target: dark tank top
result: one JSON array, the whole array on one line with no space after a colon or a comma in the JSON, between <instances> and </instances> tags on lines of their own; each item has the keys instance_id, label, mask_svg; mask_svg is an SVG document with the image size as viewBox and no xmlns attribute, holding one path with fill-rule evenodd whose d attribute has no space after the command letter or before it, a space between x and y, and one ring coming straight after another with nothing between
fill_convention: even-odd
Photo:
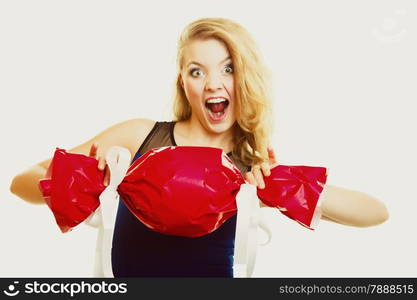
<instances>
[{"instance_id":1,"label":"dark tank top","mask_svg":"<svg viewBox=\"0 0 417 300\"><path fill-rule=\"evenodd\" d=\"M236 215L230 218L220 227L212 233L196 238L191 238L161 234L148 228L132 214L120 198L113 237L112 252L112 265L114 277L233 277L233 262L236 220ZM156 122L154 126L146 138L133 159L132 163L138 158L152 148L167 146L176 146L173 133L175 121L170 122ZM233 157L231 153L227 153L242 173L247 172L249 168Z\"/></svg>"}]
</instances>

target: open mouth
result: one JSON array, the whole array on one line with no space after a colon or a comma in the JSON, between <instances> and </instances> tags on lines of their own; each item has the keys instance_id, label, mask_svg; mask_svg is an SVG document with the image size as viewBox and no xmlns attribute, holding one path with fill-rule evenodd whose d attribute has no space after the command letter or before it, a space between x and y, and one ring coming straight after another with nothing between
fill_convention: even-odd
<instances>
[{"instance_id":1,"label":"open mouth","mask_svg":"<svg viewBox=\"0 0 417 300\"><path fill-rule=\"evenodd\" d=\"M229 106L229 100L225 98L220 97L218 98L211 98L205 102L205 106L207 109L211 118L215 121L221 120L224 116L228 106Z\"/></svg>"}]
</instances>

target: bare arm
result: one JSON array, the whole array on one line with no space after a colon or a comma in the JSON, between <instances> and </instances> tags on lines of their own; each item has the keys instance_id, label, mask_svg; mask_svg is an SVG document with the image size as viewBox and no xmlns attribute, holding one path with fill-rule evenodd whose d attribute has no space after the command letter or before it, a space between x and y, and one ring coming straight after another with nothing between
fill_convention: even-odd
<instances>
[{"instance_id":1,"label":"bare arm","mask_svg":"<svg viewBox=\"0 0 417 300\"><path fill-rule=\"evenodd\" d=\"M324 198L321 207L322 215L322 219L345 225L357 227L367 227L377 225L383 223L388 219L389 215L388 211L383 202L365 193L357 191L326 184Z\"/></svg>"},{"instance_id":2,"label":"bare arm","mask_svg":"<svg viewBox=\"0 0 417 300\"><path fill-rule=\"evenodd\" d=\"M126 148L131 152L132 158L154 125L154 121L147 119L133 119L115 125L98 134L93 138L86 142L69 150L69 152L89 155L90 150L92 143L97 143L99 147L97 155L100 157L104 157L110 147L118 145ZM10 191L21 199L33 204L41 204L45 203L38 186L38 181L43 178L48 168L52 158L46 160L36 164L14 177L10 186Z\"/></svg>"},{"instance_id":3,"label":"bare arm","mask_svg":"<svg viewBox=\"0 0 417 300\"><path fill-rule=\"evenodd\" d=\"M345 225L359 227L365 227L377 225L383 223L388 219L389 215L388 211L383 202L365 193L335 186L326 184L323 193L324 198L321 205L322 219ZM272 148L268 148L269 162L259 165L253 167L251 172L245 173L245 178L249 183L254 184L261 188L265 187L263 176L270 176L270 169L279 165ZM265 206L260 200L260 206L265 208Z\"/></svg>"}]
</instances>

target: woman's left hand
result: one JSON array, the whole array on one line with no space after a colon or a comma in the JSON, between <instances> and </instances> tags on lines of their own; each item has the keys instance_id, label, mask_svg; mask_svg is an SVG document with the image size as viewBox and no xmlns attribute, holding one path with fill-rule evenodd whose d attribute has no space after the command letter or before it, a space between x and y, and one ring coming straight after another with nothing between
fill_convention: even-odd
<instances>
[{"instance_id":1,"label":"woman's left hand","mask_svg":"<svg viewBox=\"0 0 417 300\"><path fill-rule=\"evenodd\" d=\"M244 177L246 181L250 184L256 185L259 189L261 189L265 188L265 184L264 181L263 176L268 176L271 174L270 169L273 168L278 165L278 163L276 159L275 154L272 148L268 147L267 149L268 153L268 161L252 166L252 167L251 171L246 173Z\"/></svg>"}]
</instances>

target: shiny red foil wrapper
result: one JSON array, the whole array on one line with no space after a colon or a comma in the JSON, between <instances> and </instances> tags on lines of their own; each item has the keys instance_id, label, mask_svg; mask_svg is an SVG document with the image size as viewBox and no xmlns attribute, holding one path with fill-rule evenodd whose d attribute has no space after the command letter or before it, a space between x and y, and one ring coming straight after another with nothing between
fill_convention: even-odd
<instances>
[{"instance_id":1,"label":"shiny red foil wrapper","mask_svg":"<svg viewBox=\"0 0 417 300\"><path fill-rule=\"evenodd\" d=\"M198 237L212 232L221 226L227 219L237 213L236 196L240 189L240 185L246 182L239 170L221 149L209 147L173 146L152 149L140 157L131 165L117 191L131 212L144 224L151 229L164 234L192 237ZM39 181L39 187L62 232L66 232L85 220L99 205L99 196L105 188L103 184L104 172L97 169L98 160L84 155L68 153L64 150L57 148L45 178ZM264 177L266 188L257 190L258 197L267 205L278 208L285 215L308 227L315 210L323 185L326 181L326 168L320 167L292 166L279 165L271 170L271 176Z\"/></svg>"},{"instance_id":2,"label":"shiny red foil wrapper","mask_svg":"<svg viewBox=\"0 0 417 300\"><path fill-rule=\"evenodd\" d=\"M220 148L185 146L183 147L168 147L151 150L134 162L128 171L123 181L119 186L118 192L131 212L149 228L164 234L192 237L198 237L212 232L222 225L225 221L236 213L237 209L235 200L241 184L245 182L239 170Z\"/></svg>"},{"instance_id":3,"label":"shiny red foil wrapper","mask_svg":"<svg viewBox=\"0 0 417 300\"><path fill-rule=\"evenodd\" d=\"M66 232L82 222L96 210L99 205L99 196L105 188L103 183L104 177L104 171L98 170L98 161L93 158L80 154L67 153L64 149L57 148L46 174L45 179L39 180L39 187L44 198L47 204L52 211L58 225L62 232Z\"/></svg>"},{"instance_id":4,"label":"shiny red foil wrapper","mask_svg":"<svg viewBox=\"0 0 417 300\"><path fill-rule=\"evenodd\" d=\"M271 176L264 177L265 185L265 189L257 189L257 194L259 198L265 205L278 208L283 214L292 219L311 229L310 225L312 221L320 195L323 189L327 179L327 169L324 167L298 166L293 166L279 165L271 169Z\"/></svg>"}]
</instances>

